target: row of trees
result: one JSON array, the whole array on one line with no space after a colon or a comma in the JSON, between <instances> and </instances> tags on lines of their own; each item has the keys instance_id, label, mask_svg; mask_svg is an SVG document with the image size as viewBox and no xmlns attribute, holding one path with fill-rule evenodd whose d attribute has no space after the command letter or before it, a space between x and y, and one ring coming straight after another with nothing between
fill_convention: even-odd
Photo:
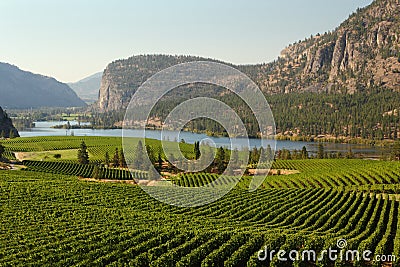
<instances>
[{"instance_id":1,"label":"row of trees","mask_svg":"<svg viewBox=\"0 0 400 267\"><path fill-rule=\"evenodd\" d=\"M301 159L310 159L314 158L321 159L325 159L346 158L354 158L354 154L351 149L351 147L346 153L338 152L329 152L324 150L324 146L320 143L318 147L317 151L315 155L310 155L305 146L300 150L296 150L291 151L287 149L281 149L276 152L275 158L278 159L284 160Z\"/></svg>"},{"instance_id":2,"label":"row of trees","mask_svg":"<svg viewBox=\"0 0 400 267\"><path fill-rule=\"evenodd\" d=\"M307 147L303 146L302 150L296 150L292 151L285 149L278 150L276 153L276 159L288 160L289 159L308 159L310 158L309 153L306 148Z\"/></svg>"},{"instance_id":3,"label":"row of trees","mask_svg":"<svg viewBox=\"0 0 400 267\"><path fill-rule=\"evenodd\" d=\"M114 155L112 160L111 160L108 152L105 153L104 164L105 166L110 167L115 167L113 168L119 167L126 168L127 166L124 154L122 150L120 152L118 148L116 148L115 151ZM78 163L83 164L90 164L89 155L87 150L87 146L84 141L82 141L78 150L77 156L78 162Z\"/></svg>"},{"instance_id":4,"label":"row of trees","mask_svg":"<svg viewBox=\"0 0 400 267\"><path fill-rule=\"evenodd\" d=\"M118 147L117 149L116 147L115 150L112 160L111 160L108 152L105 153L104 165L108 167L112 167L117 168L117 167L126 168L127 166L123 150L119 151Z\"/></svg>"},{"instance_id":5,"label":"row of trees","mask_svg":"<svg viewBox=\"0 0 400 267\"><path fill-rule=\"evenodd\" d=\"M226 170L229 162L231 168L227 170L228 174L233 174L234 170L244 165L248 165L253 166L258 163L264 163L273 160L274 158L284 160L317 158L321 159L328 158L354 158L351 148L346 154L338 153L329 153L325 151L323 145L319 143L317 152L314 156L310 156L305 146L300 150L296 150L292 151L285 149L278 150L274 156L270 145L265 149L262 147L258 149L255 147L249 151L229 150L220 146L214 153L214 148L208 147L200 148L200 143L196 142L193 149L194 157L190 159L176 159L172 154L168 156L169 162L165 159L160 151L154 153L155 149L149 145L143 146L143 143L139 140L131 167L139 170L148 171L150 179L154 179L159 176L155 172L154 168L159 172L164 170L177 173L181 171L173 165L181 160L184 171L195 169L196 160L200 160L200 164L208 165L203 171L210 173L222 173ZM126 168L127 166L123 151L116 148L112 160L107 151L103 162L106 167L119 167ZM82 141L78 154L78 161L82 164L89 164L89 156L87 150L86 144ZM396 142L392 148L392 155L391 159L400 160L400 142ZM5 147L0 146L0 159ZM149 156L150 162L144 158L145 152ZM248 153L248 162L246 159L245 154Z\"/></svg>"}]
</instances>

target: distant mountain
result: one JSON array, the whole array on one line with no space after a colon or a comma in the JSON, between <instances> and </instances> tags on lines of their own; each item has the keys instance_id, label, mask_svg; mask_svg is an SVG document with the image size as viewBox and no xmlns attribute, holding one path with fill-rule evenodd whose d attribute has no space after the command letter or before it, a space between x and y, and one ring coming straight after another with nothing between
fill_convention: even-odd
<instances>
[{"instance_id":1,"label":"distant mountain","mask_svg":"<svg viewBox=\"0 0 400 267\"><path fill-rule=\"evenodd\" d=\"M73 83L68 83L69 86L76 92L79 97L89 104L94 102L98 100L99 90L103 72L99 72L92 75L77 82Z\"/></svg>"},{"instance_id":2,"label":"distant mountain","mask_svg":"<svg viewBox=\"0 0 400 267\"><path fill-rule=\"evenodd\" d=\"M332 32L317 35L286 47L278 59L270 63L251 65L234 66L251 77L266 94L280 94L310 92L321 93L337 93L350 94L372 90L377 87L400 91L400 0L375 0L371 5L358 10ZM165 68L181 63L198 60L211 60L203 58L188 56L151 55L141 55L111 62L105 70L101 83L97 108L102 111L120 110L126 107L131 97L139 86L155 73Z\"/></svg>"},{"instance_id":3,"label":"distant mountain","mask_svg":"<svg viewBox=\"0 0 400 267\"><path fill-rule=\"evenodd\" d=\"M0 63L0 106L7 108L26 108L49 107L81 107L86 105L67 84L61 83L53 78L21 70L17 67L6 63Z\"/></svg>"},{"instance_id":4,"label":"distant mountain","mask_svg":"<svg viewBox=\"0 0 400 267\"><path fill-rule=\"evenodd\" d=\"M12 121L8 116L6 112L0 107L0 138L7 138L11 135L14 137L19 137L19 134L16 128L13 126Z\"/></svg>"}]
</instances>

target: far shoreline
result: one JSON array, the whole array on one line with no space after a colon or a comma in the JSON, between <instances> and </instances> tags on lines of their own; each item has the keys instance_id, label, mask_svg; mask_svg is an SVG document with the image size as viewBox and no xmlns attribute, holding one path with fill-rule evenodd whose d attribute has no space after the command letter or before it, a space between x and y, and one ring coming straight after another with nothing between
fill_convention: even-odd
<instances>
[{"instance_id":1,"label":"far shoreline","mask_svg":"<svg viewBox=\"0 0 400 267\"><path fill-rule=\"evenodd\" d=\"M335 137L327 134L323 134L316 136L288 135L277 133L274 139L278 141L306 142L311 143L327 143L342 144L365 145L373 147L389 147L396 141L391 139L376 140L372 139L364 139L359 137L353 138L342 136ZM86 124L80 125L71 125L67 127L67 124L58 124L49 128L58 129L71 130L82 129L105 130L125 129L129 129L136 130L142 128L134 127L130 127L114 126L110 127L98 126L94 126ZM220 138L221 137L230 137L225 133L221 133L204 130L190 130L185 128L181 131L196 134L204 134L210 137ZM145 130L150 130L161 131L163 127L153 126L148 126ZM257 139L261 139L259 135L251 135L247 138ZM241 138L245 139L247 137L241 136L233 136L233 138L241 139ZM265 138L271 140L274 138Z\"/></svg>"}]
</instances>

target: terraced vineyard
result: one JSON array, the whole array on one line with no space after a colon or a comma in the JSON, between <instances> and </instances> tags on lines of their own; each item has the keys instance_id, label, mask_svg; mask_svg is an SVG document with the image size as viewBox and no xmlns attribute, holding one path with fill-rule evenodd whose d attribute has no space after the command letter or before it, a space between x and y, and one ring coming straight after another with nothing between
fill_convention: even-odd
<instances>
[{"instance_id":1,"label":"terraced vineyard","mask_svg":"<svg viewBox=\"0 0 400 267\"><path fill-rule=\"evenodd\" d=\"M339 239L347 242L346 250L372 251L371 260L380 255L386 256L386 262L376 261L364 262L362 258L336 260L335 266L400 266L400 228L398 195L400 171L400 162L357 160L295 160L274 162L273 169L300 171L293 174L268 176L261 187L252 193L247 190L251 176L243 177L232 191L216 202L196 208L181 208L156 201L136 185L113 183L99 183L81 180L77 176L92 177L94 165L82 165L66 160L51 160L45 161L24 161L27 170L17 171L0 171L0 266L102 266L106 265L115 266L334 266L327 257L290 260L283 262L278 257L277 250L296 251L300 254L314 249L319 257L324 250L337 249ZM37 151L78 148L81 138L66 137L65 144L62 137L22 139L5 142L7 157L12 157L12 152L29 151L30 142ZM208 184L218 178L216 174L194 173L185 173L171 179L177 184L186 187L196 187ZM119 145L115 139L89 137L85 139L94 156ZM101 169L109 179L133 179L126 169ZM159 186L149 186L159 196L173 196L182 192L175 188ZM265 247L274 254L262 261L258 259ZM223 177L218 181L222 185L232 183L233 177ZM133 174L137 178L146 178L146 173L137 172ZM187 200L192 200L193 196L186 194ZM392 254L397 261L392 263Z\"/></svg>"},{"instance_id":2,"label":"terraced vineyard","mask_svg":"<svg viewBox=\"0 0 400 267\"><path fill-rule=\"evenodd\" d=\"M3 157L8 159L11 160L15 160L16 158L15 159L15 155L14 153L10 151L6 151L5 153L4 151Z\"/></svg>"},{"instance_id":3,"label":"terraced vineyard","mask_svg":"<svg viewBox=\"0 0 400 267\"><path fill-rule=\"evenodd\" d=\"M27 166L26 171L31 171L51 173L57 174L72 175L88 178L94 177L93 176L95 165L84 165L76 163L57 162L35 161L22 161L23 165ZM134 178L142 179L146 178L147 174L139 171L131 172L126 169L112 168L108 168L100 167L99 170L103 179L129 180L131 180Z\"/></svg>"},{"instance_id":4,"label":"terraced vineyard","mask_svg":"<svg viewBox=\"0 0 400 267\"><path fill-rule=\"evenodd\" d=\"M295 169L301 172L287 176L283 175L277 176L268 176L265 183L265 188L317 188L321 187L326 188L343 188L347 190L378 190L390 193L400 193L400 162L395 162L364 160L357 159L351 160L346 159L334 160L325 159L323 160L308 160L278 161L274 163L273 167L277 169Z\"/></svg>"},{"instance_id":5,"label":"terraced vineyard","mask_svg":"<svg viewBox=\"0 0 400 267\"><path fill-rule=\"evenodd\" d=\"M283 266L275 254L271 261L258 261L258 251L267 245L269 249L295 249L301 252L306 249L313 249L317 251L336 246L337 239L344 238L348 241L348 247L354 249L369 249L375 253L399 255L400 239L399 203L395 200L341 190L321 189L260 189L255 192L236 189L217 202L198 208L180 208L160 203L148 196L137 186L131 185L83 182L74 177L42 173L15 171L0 171L0 201L1 205L0 230L0 266L31 265L65 266L69 265L154 266ZM318 266L327 266L325 261L317 261ZM367 265L361 261L352 263L361 266ZM287 265L296 265L301 263L288 261ZM167 188L156 188L170 194Z\"/></svg>"},{"instance_id":6,"label":"terraced vineyard","mask_svg":"<svg viewBox=\"0 0 400 267\"><path fill-rule=\"evenodd\" d=\"M273 163L272 168L282 170L298 170L299 173L284 175L273 175L267 176L263 184L263 188L274 189L303 188L335 188L340 190L377 191L388 193L400 193L400 162L392 162L354 159L356 160L340 159L312 159L308 160L278 160ZM175 183L181 186L193 187L206 185L219 178L217 174L197 173L192 174L184 174L177 177ZM244 189L252 177L246 176L241 179L239 186ZM224 177L225 180L231 182L236 178Z\"/></svg>"}]
</instances>

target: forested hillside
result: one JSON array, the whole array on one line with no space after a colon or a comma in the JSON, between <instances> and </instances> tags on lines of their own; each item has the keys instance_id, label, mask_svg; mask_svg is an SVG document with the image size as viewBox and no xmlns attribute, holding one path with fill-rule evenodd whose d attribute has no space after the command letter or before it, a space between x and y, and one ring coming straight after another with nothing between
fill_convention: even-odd
<instances>
[{"instance_id":1,"label":"forested hillside","mask_svg":"<svg viewBox=\"0 0 400 267\"><path fill-rule=\"evenodd\" d=\"M358 92L353 94L301 93L266 95L274 115L277 130L277 134L300 139L308 139L317 137L334 138L358 138L374 140L397 139L400 125L399 116L400 93L376 89L369 92ZM226 103L235 109L245 123L250 135L257 136L257 123L250 109L245 106L240 98L234 95L220 92L216 98ZM158 103L153 111L153 117L165 118L174 107L190 97L178 97L173 100L168 99ZM188 124L188 130L194 130L209 131L214 133L223 134L225 130L220 126L211 120L199 119Z\"/></svg>"}]
</instances>

